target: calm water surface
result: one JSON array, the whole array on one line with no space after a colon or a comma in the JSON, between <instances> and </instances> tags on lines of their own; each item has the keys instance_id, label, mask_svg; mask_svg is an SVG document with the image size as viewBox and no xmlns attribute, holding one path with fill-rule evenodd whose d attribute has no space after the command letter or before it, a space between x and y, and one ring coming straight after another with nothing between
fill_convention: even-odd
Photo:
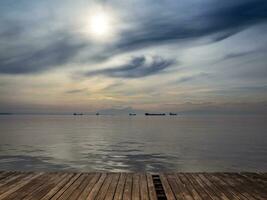
<instances>
[{"instance_id":1,"label":"calm water surface","mask_svg":"<svg viewBox=\"0 0 267 200\"><path fill-rule=\"evenodd\" d=\"M136 116L132 117L124 116L74 116L30 115L11 115L9 116L0 116L0 170L43 170L48 171L61 170L84 171L149 171L153 172L174 170L179 171L267 171L267 121L265 116L194 116L154 117Z\"/></svg>"}]
</instances>

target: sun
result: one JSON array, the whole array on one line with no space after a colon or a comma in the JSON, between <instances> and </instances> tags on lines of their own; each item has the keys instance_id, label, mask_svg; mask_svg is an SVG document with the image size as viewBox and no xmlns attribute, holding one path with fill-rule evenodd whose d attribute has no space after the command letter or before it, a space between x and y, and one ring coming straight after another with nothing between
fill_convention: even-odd
<instances>
[{"instance_id":1,"label":"sun","mask_svg":"<svg viewBox=\"0 0 267 200\"><path fill-rule=\"evenodd\" d=\"M95 15L91 16L90 21L90 29L92 34L97 37L104 37L108 35L111 30L111 27L110 16L104 13L96 13Z\"/></svg>"},{"instance_id":2,"label":"sun","mask_svg":"<svg viewBox=\"0 0 267 200\"><path fill-rule=\"evenodd\" d=\"M92 40L98 42L105 42L114 38L115 32L115 27L114 25L116 21L116 19L114 15L110 10L101 8L99 8L91 11L87 22L87 32Z\"/></svg>"}]
</instances>

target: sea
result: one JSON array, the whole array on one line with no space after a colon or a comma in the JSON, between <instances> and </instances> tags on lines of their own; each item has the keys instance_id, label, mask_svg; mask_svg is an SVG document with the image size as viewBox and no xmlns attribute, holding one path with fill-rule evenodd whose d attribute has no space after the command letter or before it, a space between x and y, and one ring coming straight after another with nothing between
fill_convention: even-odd
<instances>
[{"instance_id":1,"label":"sea","mask_svg":"<svg viewBox=\"0 0 267 200\"><path fill-rule=\"evenodd\" d=\"M254 172L267 171L267 116L247 115L188 115L166 116L145 116L141 115L133 116L85 115L81 116L65 115L0 115L0 170L33 171L76 171L89 172L93 171L128 172L169 172L173 171L186 172L238 172L247 171Z\"/></svg>"}]
</instances>

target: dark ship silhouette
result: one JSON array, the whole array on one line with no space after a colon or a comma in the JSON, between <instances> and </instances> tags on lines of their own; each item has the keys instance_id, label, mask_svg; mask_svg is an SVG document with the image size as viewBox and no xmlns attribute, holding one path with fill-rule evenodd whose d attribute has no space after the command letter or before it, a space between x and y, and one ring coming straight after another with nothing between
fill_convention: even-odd
<instances>
[{"instance_id":1,"label":"dark ship silhouette","mask_svg":"<svg viewBox=\"0 0 267 200\"><path fill-rule=\"evenodd\" d=\"M145 113L146 116L165 116L167 114L163 113Z\"/></svg>"},{"instance_id":2,"label":"dark ship silhouette","mask_svg":"<svg viewBox=\"0 0 267 200\"><path fill-rule=\"evenodd\" d=\"M74 117L75 116L79 115L80 116L84 114L82 113L73 113Z\"/></svg>"}]
</instances>

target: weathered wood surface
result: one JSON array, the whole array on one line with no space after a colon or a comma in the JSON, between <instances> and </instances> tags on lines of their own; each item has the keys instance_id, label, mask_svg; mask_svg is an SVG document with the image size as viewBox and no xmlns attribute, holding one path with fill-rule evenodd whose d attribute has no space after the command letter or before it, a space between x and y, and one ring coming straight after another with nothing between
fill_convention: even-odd
<instances>
[{"instance_id":1,"label":"weathered wood surface","mask_svg":"<svg viewBox=\"0 0 267 200\"><path fill-rule=\"evenodd\" d=\"M133 173L88 173L40 172L0 172L0 200L53 200L113 200L193 200L267 200L267 173L163 173L157 174Z\"/></svg>"}]
</instances>

